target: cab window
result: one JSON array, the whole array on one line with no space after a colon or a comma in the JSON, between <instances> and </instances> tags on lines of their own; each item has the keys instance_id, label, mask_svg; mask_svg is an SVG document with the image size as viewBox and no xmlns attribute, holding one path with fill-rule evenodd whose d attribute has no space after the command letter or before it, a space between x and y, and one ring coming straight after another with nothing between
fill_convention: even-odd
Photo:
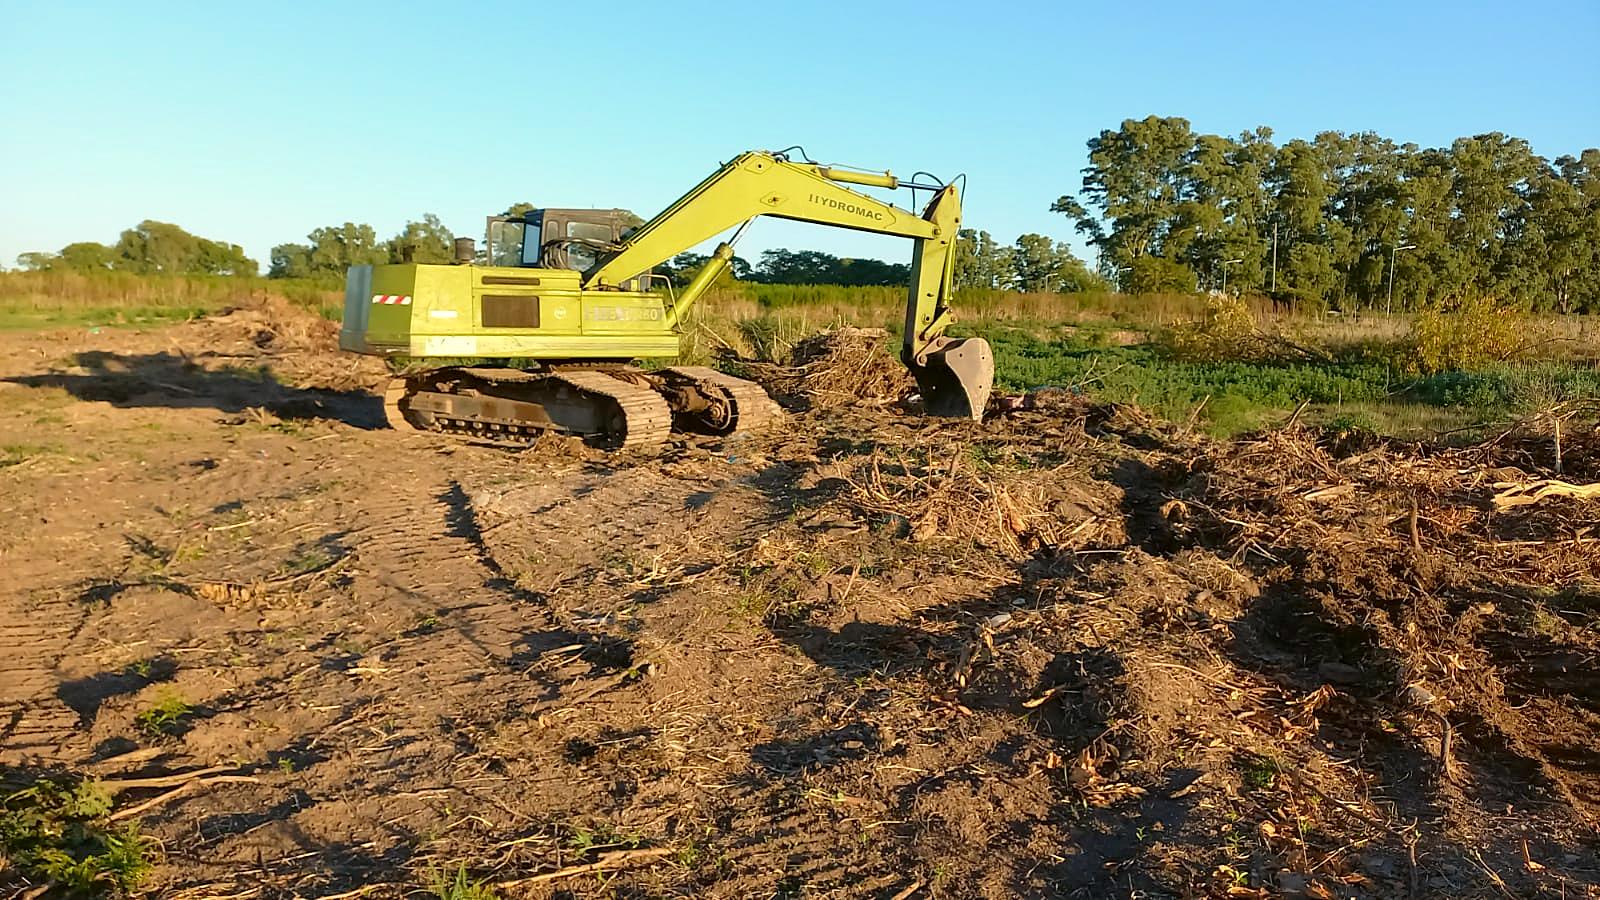
<instances>
[{"instance_id":1,"label":"cab window","mask_svg":"<svg viewBox=\"0 0 1600 900\"><path fill-rule=\"evenodd\" d=\"M491 266L518 267L521 254L525 227L522 221L491 221L489 228L489 248L492 255L488 261Z\"/></svg>"},{"instance_id":2,"label":"cab window","mask_svg":"<svg viewBox=\"0 0 1600 900\"><path fill-rule=\"evenodd\" d=\"M599 259L600 247L612 241L612 230L609 224L574 221L566 223L566 238L597 242L593 245L576 242L568 243L565 248L569 266L577 271L586 272L595 266Z\"/></svg>"},{"instance_id":3,"label":"cab window","mask_svg":"<svg viewBox=\"0 0 1600 900\"><path fill-rule=\"evenodd\" d=\"M573 221L567 223L566 230L568 238L578 238L609 243L612 239L612 227L608 224Z\"/></svg>"}]
</instances>

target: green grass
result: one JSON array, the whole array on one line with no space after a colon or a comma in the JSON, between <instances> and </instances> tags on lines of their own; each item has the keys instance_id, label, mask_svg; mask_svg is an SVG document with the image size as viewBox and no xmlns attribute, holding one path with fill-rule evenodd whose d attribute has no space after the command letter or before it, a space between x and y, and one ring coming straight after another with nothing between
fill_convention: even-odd
<instances>
[{"instance_id":1,"label":"green grass","mask_svg":"<svg viewBox=\"0 0 1600 900\"><path fill-rule=\"evenodd\" d=\"M1043 335L1041 328L966 326L963 333L982 333L995 349L997 386L1019 392L1047 386L1076 388L1098 399L1138 405L1170 420L1184 422L1193 417L1210 433L1226 436L1261 427L1291 414L1303 401L1311 404L1305 414L1307 421L1350 425L1384 433L1413 435L1505 420L1560 398L1600 397L1600 368L1579 363L1500 364L1475 372L1448 372L1425 376L1408 376L1369 354L1351 354L1327 363L1192 362L1172 358L1153 345L1106 347L1091 328L1063 337Z\"/></svg>"},{"instance_id":2,"label":"green grass","mask_svg":"<svg viewBox=\"0 0 1600 900\"><path fill-rule=\"evenodd\" d=\"M0 331L71 327L117 327L150 326L179 322L274 294L336 321L342 310L342 285L336 281L203 276L140 275L122 272L84 274L60 271L0 273Z\"/></svg>"},{"instance_id":3,"label":"green grass","mask_svg":"<svg viewBox=\"0 0 1600 900\"><path fill-rule=\"evenodd\" d=\"M1240 774L1243 785L1249 790L1262 790L1272 787L1276 782L1280 769L1276 761L1266 757L1253 754L1245 754L1236 760L1236 766Z\"/></svg>"},{"instance_id":4,"label":"green grass","mask_svg":"<svg viewBox=\"0 0 1600 900\"><path fill-rule=\"evenodd\" d=\"M487 882L472 880L464 865L457 868L453 874L443 870L430 870L429 875L429 891L440 900L498 900L498 895Z\"/></svg>"},{"instance_id":5,"label":"green grass","mask_svg":"<svg viewBox=\"0 0 1600 900\"><path fill-rule=\"evenodd\" d=\"M0 469L21 464L37 457L66 454L64 447L58 444L39 444L12 443L0 445Z\"/></svg>"},{"instance_id":6,"label":"green grass","mask_svg":"<svg viewBox=\"0 0 1600 900\"><path fill-rule=\"evenodd\" d=\"M83 896L101 896L134 893L151 870L152 843L141 835L134 825L114 829L106 819L111 807L111 796L93 780L46 780L0 795L0 858L32 881L58 886L64 894Z\"/></svg>"},{"instance_id":7,"label":"green grass","mask_svg":"<svg viewBox=\"0 0 1600 900\"><path fill-rule=\"evenodd\" d=\"M0 306L0 330L25 330L73 326L90 328L103 327L133 327L161 325L184 321L201 316L210 311L208 307L180 305L181 306L95 307L21 308Z\"/></svg>"},{"instance_id":8,"label":"green grass","mask_svg":"<svg viewBox=\"0 0 1600 900\"><path fill-rule=\"evenodd\" d=\"M1195 321L1207 304L1196 295L1029 294L965 289L957 294L955 336L984 336L994 345L999 388L1016 392L1046 386L1077 388L1100 400L1136 404L1175 422L1189 422L1217 436L1227 436L1280 422L1305 401L1304 421L1413 437L1450 431L1470 440L1474 426L1490 425L1565 399L1600 397L1600 324L1592 317L1545 317L1534 325L1561 338L1537 364L1492 364L1475 371L1409 377L1390 361L1411 323L1407 317L1271 318L1270 310L1250 299L1251 316L1334 353L1333 363L1186 361L1163 353L1156 342L1136 343L1180 322ZM0 272L0 328L107 327L169 323L274 294L337 321L341 294L337 282L222 277ZM744 284L714 289L692 312L680 362L707 364L724 345L747 357L783 360L796 341L821 329L846 324L900 330L905 300L903 288ZM38 448L0 448L0 469L39 454Z\"/></svg>"}]
</instances>

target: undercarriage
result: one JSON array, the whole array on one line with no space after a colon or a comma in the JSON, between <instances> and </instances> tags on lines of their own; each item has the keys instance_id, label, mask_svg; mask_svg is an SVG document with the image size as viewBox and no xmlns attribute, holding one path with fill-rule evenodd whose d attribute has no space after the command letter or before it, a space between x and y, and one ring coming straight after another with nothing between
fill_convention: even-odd
<instances>
[{"instance_id":1,"label":"undercarriage","mask_svg":"<svg viewBox=\"0 0 1600 900\"><path fill-rule=\"evenodd\" d=\"M673 431L717 435L760 429L778 419L782 412L759 385L704 367L673 367L650 371L619 362L595 364L546 364L534 370L476 367L444 367L393 378L385 395L385 414L391 427L401 430L441 432L492 442L528 443L547 432L574 434L611 449L646 448L664 443Z\"/></svg>"}]
</instances>

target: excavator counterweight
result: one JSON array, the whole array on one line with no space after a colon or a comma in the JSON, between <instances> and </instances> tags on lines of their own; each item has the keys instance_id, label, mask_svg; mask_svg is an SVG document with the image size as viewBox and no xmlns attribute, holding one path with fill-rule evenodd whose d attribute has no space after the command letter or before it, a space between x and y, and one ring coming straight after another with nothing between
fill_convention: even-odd
<instances>
[{"instance_id":1,"label":"excavator counterweight","mask_svg":"<svg viewBox=\"0 0 1600 900\"><path fill-rule=\"evenodd\" d=\"M418 359L465 358L486 361L475 366L424 369L395 380L385 400L392 426L463 434L480 439L523 442L551 430L590 436L618 447L646 446L665 440L672 429L723 433L762 426L778 418L777 406L754 384L703 368L639 369L633 361L677 357L681 326L689 310L733 260L732 240L720 245L687 286L663 293L652 289L654 266L762 215L909 238L914 244L901 357L919 385L924 409L929 415L981 419L993 383L993 359L982 338L949 339L955 239L960 228L960 197L954 184L907 183L888 173L870 173L790 159L786 153L751 151L729 162L644 224L623 210L542 209L517 216L492 217L481 263L469 247L458 248L459 265L399 264L350 268L341 346L353 352ZM920 215L845 186L914 189L933 194Z\"/></svg>"}]
</instances>

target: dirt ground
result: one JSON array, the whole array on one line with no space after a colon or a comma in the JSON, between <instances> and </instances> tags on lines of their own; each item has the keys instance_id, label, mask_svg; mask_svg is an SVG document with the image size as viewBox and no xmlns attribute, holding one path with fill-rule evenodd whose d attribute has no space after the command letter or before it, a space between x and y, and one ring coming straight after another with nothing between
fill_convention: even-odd
<instances>
[{"instance_id":1,"label":"dirt ground","mask_svg":"<svg viewBox=\"0 0 1600 900\"><path fill-rule=\"evenodd\" d=\"M775 434L682 440L657 454L611 456L560 437L520 452L381 430L377 363L336 354L329 325L271 306L160 329L0 335L0 777L12 785L64 774L123 783L116 808L161 846L146 889L165 897L401 897L462 868L506 897L1600 897L1600 501L1558 496L1497 508L1496 494L1555 476L1554 438L1524 429L1474 448L1429 447L1285 427L1225 443L1067 395L1040 395L977 424L923 420L888 402L807 402L804 370L760 373L795 410ZM1573 420L1563 437L1562 480L1600 482L1600 433ZM31 882L0 858L0 891L27 894Z\"/></svg>"}]
</instances>

